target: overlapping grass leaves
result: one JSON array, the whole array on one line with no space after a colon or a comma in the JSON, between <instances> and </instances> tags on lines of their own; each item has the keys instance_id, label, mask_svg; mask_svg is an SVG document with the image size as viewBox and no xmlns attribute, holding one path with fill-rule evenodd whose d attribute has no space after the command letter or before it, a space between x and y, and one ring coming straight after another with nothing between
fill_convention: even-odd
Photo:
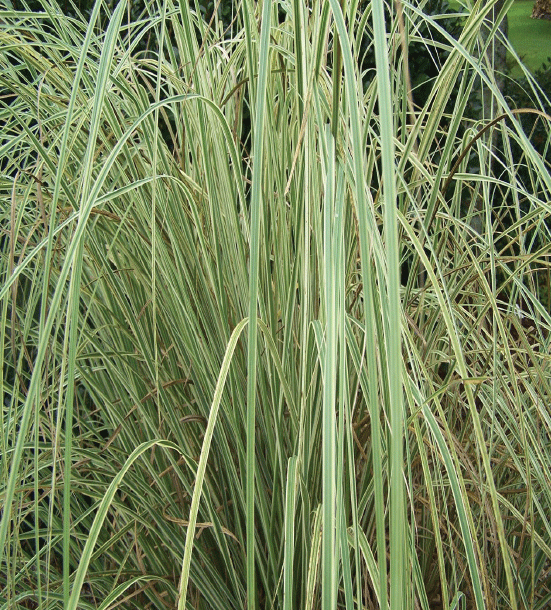
<instances>
[{"instance_id":1,"label":"overlapping grass leaves","mask_svg":"<svg viewBox=\"0 0 551 610\"><path fill-rule=\"evenodd\" d=\"M489 7L474 6L458 42L448 38L447 59L424 108L416 108L403 71L404 41L417 40L423 5L402 3L402 24L379 3L304 3L297 0L286 5L243 2L229 34L215 18L209 28L186 3L150 5L150 14L134 24L120 25L126 6L119 3L105 32L95 22L110 10L100 2L86 25L46 3L44 13L4 11L0 23L2 262L2 326L1 604L5 607L57 607L318 608L544 607L548 604L551 531L549 377L549 172L500 94L478 49L477 31ZM467 100L481 79L493 93L496 123L466 117ZM374 44L377 70L360 74L358 51ZM461 92L452 115L446 115L447 94L456 84ZM549 118L541 117L543 138L549 139ZM511 142L523 149L522 159L512 158Z\"/></svg>"}]
</instances>

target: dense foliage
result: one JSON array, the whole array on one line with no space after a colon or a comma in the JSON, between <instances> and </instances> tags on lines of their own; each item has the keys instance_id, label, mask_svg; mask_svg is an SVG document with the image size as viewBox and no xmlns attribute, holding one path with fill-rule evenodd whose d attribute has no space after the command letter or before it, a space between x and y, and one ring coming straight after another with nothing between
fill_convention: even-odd
<instances>
[{"instance_id":1,"label":"dense foliage","mask_svg":"<svg viewBox=\"0 0 551 610\"><path fill-rule=\"evenodd\" d=\"M456 608L544 610L551 603L551 422L549 172L550 117L543 112L548 101L528 74L525 89L531 113L519 113L494 83L490 54L481 52L480 26L493 2L479 4L449 31L441 25L451 18L415 1L385 15L382 2L239 2L228 27L228 15L192 9L188 3L148 2L144 14L125 4L96 3L89 14L66 13L44 0L41 11L0 11L0 212L2 230L0 307L2 419L0 442L0 608L26 608L333 609L452 610ZM420 88L410 89L404 66L420 62L419 47L443 63ZM466 106L484 82L486 115L473 116ZM538 114L537 132L526 131L519 117Z\"/></svg>"}]
</instances>

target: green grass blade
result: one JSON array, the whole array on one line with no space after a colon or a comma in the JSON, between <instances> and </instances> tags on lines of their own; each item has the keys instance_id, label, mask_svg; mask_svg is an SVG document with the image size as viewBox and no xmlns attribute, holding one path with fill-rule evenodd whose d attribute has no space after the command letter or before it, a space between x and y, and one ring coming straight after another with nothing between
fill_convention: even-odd
<instances>
[{"instance_id":1,"label":"green grass blade","mask_svg":"<svg viewBox=\"0 0 551 610\"><path fill-rule=\"evenodd\" d=\"M245 318L236 326L229 341L220 372L213 400L202 448L194 486L193 496L187 528L185 549L179 587L178 610L186 609L186 603L189 574L195 534L195 527L201 498L203 482L213 434L217 419L221 399L232 358L235 348L243 330L249 321Z\"/></svg>"},{"instance_id":2,"label":"green grass blade","mask_svg":"<svg viewBox=\"0 0 551 610\"><path fill-rule=\"evenodd\" d=\"M247 542L247 607L254 610L257 606L255 567L255 460L256 445L255 439L257 376L257 323L260 235L262 207L262 177L264 172L263 161L265 116L266 110L266 92L269 63L271 16L271 4L265 1L263 6L257 91L256 92L254 141L253 145L254 159L251 193L251 223L249 281L249 317L251 321L248 334L247 385L247 455L246 478L246 498L247 516L246 520Z\"/></svg>"}]
</instances>

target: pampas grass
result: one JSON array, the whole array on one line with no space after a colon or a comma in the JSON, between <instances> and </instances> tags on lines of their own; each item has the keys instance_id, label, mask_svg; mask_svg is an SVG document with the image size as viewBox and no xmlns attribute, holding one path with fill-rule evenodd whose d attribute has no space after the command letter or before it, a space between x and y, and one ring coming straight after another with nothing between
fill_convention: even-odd
<instances>
[{"instance_id":1,"label":"pampas grass","mask_svg":"<svg viewBox=\"0 0 551 610\"><path fill-rule=\"evenodd\" d=\"M546 608L550 600L551 520L549 293L551 175L495 84L488 53L480 53L479 26L493 3L472 5L459 40L446 37L447 57L425 106L417 106L405 72L407 43L418 40L424 19L442 29L442 20L424 15L422 3L402 2L400 11L385 11L382 1L258 3L242 0L230 31L215 16L209 26L188 3L149 2L147 14L126 26L124 0L112 10L100 0L88 19L66 16L45 0L42 13L5 10L0 14L2 285L0 294L2 378L0 605L5 608L371 609ZM468 99L480 95L478 82L490 92L492 116L469 119ZM361 46L375 52L376 68L360 73ZM541 115L539 135L549 144L549 117ZM458 90L451 113L446 109L451 89Z\"/></svg>"}]
</instances>

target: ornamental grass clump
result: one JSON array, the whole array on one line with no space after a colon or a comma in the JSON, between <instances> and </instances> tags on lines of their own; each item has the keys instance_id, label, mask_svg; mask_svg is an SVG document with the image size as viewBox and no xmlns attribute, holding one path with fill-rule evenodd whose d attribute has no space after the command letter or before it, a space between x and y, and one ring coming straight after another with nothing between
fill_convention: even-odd
<instances>
[{"instance_id":1,"label":"ornamental grass clump","mask_svg":"<svg viewBox=\"0 0 551 610\"><path fill-rule=\"evenodd\" d=\"M0 14L0 113L2 429L1 439L0 606L4 608L355 609L544 609L551 603L551 368L549 346L551 176L546 161L551 119L538 109L545 96L530 79L533 109L512 108L500 93L491 67L493 36L480 38L480 28L495 2L468 4L458 40L446 34L445 20L405 0L391 11L381 2L236 2L231 24L202 19L200 10L171 0L147 3L147 11L132 21L124 0L112 8L99 0L89 16L63 15L55 3L44 0L42 12L3 10ZM444 62L422 106L409 83L407 49L412 43L425 45ZM528 111L536 117L537 132L525 134L518 117ZM470 111L474 99L485 100L478 117ZM437 30L446 44L422 36Z\"/></svg>"}]
</instances>

